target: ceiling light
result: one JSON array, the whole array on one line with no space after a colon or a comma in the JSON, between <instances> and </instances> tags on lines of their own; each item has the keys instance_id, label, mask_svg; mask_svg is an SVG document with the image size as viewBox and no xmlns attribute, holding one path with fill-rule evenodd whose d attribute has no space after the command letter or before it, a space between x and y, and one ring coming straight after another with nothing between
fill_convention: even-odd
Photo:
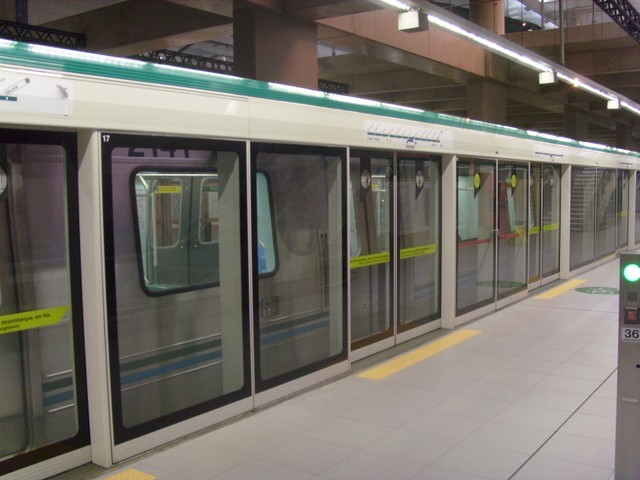
<instances>
[{"instance_id":1,"label":"ceiling light","mask_svg":"<svg viewBox=\"0 0 640 480\"><path fill-rule=\"evenodd\" d=\"M552 71L546 71L542 72L539 72L539 83L540 85L549 84L553 84L557 83L557 77L556 72Z\"/></svg>"},{"instance_id":2,"label":"ceiling light","mask_svg":"<svg viewBox=\"0 0 640 480\"><path fill-rule=\"evenodd\" d=\"M398 30L408 33L413 33L428 30L428 17L426 13L418 10L410 10L412 11L403 12L398 14Z\"/></svg>"}]
</instances>

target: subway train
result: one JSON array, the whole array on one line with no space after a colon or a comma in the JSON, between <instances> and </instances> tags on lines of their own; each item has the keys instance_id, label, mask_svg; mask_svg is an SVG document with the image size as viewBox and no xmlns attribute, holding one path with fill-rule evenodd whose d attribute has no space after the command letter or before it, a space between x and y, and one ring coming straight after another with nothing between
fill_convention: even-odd
<instances>
[{"instance_id":1,"label":"subway train","mask_svg":"<svg viewBox=\"0 0 640 480\"><path fill-rule=\"evenodd\" d=\"M541 285L575 275L640 243L637 216L639 153L362 99L118 58L0 40L0 355L5 372L0 378L0 477L41 479L89 462L108 466L348 373L353 362L440 328L451 329L522 298Z\"/></svg>"}]
</instances>

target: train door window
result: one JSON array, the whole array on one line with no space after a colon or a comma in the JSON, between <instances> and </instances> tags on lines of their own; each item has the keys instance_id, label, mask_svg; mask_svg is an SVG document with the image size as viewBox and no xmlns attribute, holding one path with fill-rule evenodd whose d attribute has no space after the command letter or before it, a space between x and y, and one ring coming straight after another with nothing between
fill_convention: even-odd
<instances>
[{"instance_id":1,"label":"train door window","mask_svg":"<svg viewBox=\"0 0 640 480\"><path fill-rule=\"evenodd\" d=\"M247 345L248 321L244 307L247 301L245 281L246 257L245 196L244 143L113 134L104 134L102 146L103 153L106 265L110 352L112 363L111 377L115 442L119 444L153 431L215 409L250 395L248 350Z\"/></svg>"},{"instance_id":2,"label":"train door window","mask_svg":"<svg viewBox=\"0 0 640 480\"><path fill-rule=\"evenodd\" d=\"M76 136L39 132L15 132L4 130L0 132L0 167L3 173L0 183L0 289L3 298L0 307L0 357L3 363L3 373L0 377L0 433L0 473L4 474L72 451L88 444L88 429L79 266L78 235Z\"/></svg>"},{"instance_id":3,"label":"train door window","mask_svg":"<svg viewBox=\"0 0 640 480\"><path fill-rule=\"evenodd\" d=\"M263 171L256 174L256 195L257 209L258 243L257 250L258 270L260 275L265 275L274 273L277 267L277 261L273 225L272 201L267 176Z\"/></svg>"},{"instance_id":4,"label":"train door window","mask_svg":"<svg viewBox=\"0 0 640 480\"><path fill-rule=\"evenodd\" d=\"M616 249L617 209L616 211L617 191L617 171L614 169L597 169L597 178L595 200L595 231L596 229L595 249L596 259L601 258L614 253Z\"/></svg>"},{"instance_id":5,"label":"train door window","mask_svg":"<svg viewBox=\"0 0 640 480\"><path fill-rule=\"evenodd\" d=\"M252 144L252 164L255 168L254 181L253 230L258 232L253 251L259 251L258 241L265 242L266 266L275 268L272 273L259 275L255 293L256 369L256 386L258 393L346 359L346 283L345 278L346 230L344 226L346 215L346 194L343 180L346 173L345 150L308 146L294 146L267 144ZM271 222L267 212L261 209L271 204ZM277 265L268 262L270 257L274 258L277 251ZM274 230L272 235L266 234L270 224ZM265 198L268 186L270 201ZM271 240L274 244L269 254Z\"/></svg>"}]
</instances>

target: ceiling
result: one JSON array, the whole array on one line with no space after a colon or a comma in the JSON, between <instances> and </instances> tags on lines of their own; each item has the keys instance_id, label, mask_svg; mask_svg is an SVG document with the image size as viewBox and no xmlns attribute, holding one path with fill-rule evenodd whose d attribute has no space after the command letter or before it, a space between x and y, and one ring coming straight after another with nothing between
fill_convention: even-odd
<instances>
[{"instance_id":1,"label":"ceiling","mask_svg":"<svg viewBox=\"0 0 640 480\"><path fill-rule=\"evenodd\" d=\"M397 14L373 0L244 0L301 22L312 22L318 26L318 77L348 85L348 94L460 116L490 120L520 128L567 136L640 151L640 117L626 110L607 110L605 100L564 83L539 85L537 72L511 61L484 52L481 48L432 26L428 32L408 33L396 31ZM86 34L88 50L116 55L129 56L151 50L172 49L210 58L214 57L233 62L233 0L21 0L28 8L28 23ZM506 28L515 32L504 35L507 39L568 68L640 104L640 45L589 0L566 1L563 53L558 0L504 0L504 7L498 1L472 0L474 4L497 5L508 18ZM478 92L485 92L489 87L507 99L504 113L498 119L482 118L485 114L477 106ZM440 0L439 6L468 17L469 6L466 0ZM11 21L11 6L16 0L0 0L0 17ZM639 11L640 0L630 0Z\"/></svg>"}]
</instances>

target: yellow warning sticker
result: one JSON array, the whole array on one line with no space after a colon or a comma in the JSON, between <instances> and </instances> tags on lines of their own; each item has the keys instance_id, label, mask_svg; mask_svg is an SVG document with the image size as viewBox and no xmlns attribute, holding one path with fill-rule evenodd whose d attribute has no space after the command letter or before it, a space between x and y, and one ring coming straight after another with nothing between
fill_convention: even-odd
<instances>
[{"instance_id":1,"label":"yellow warning sticker","mask_svg":"<svg viewBox=\"0 0 640 480\"><path fill-rule=\"evenodd\" d=\"M154 191L155 194L168 194L181 193L182 189L181 185L165 185L161 186L157 186Z\"/></svg>"},{"instance_id":2,"label":"yellow warning sticker","mask_svg":"<svg viewBox=\"0 0 640 480\"><path fill-rule=\"evenodd\" d=\"M370 266L387 263L390 261L390 256L389 252L383 252L385 253L380 253L355 257L350 260L350 268L352 269Z\"/></svg>"},{"instance_id":3,"label":"yellow warning sticker","mask_svg":"<svg viewBox=\"0 0 640 480\"><path fill-rule=\"evenodd\" d=\"M0 334L11 333L18 331L25 330L53 325L60 322L69 309L68 305L50 308L24 312L8 315L0 316Z\"/></svg>"},{"instance_id":4,"label":"yellow warning sticker","mask_svg":"<svg viewBox=\"0 0 640 480\"><path fill-rule=\"evenodd\" d=\"M438 248L438 244L431 244L429 245L424 245L416 247L406 248L400 250L400 259L405 259L425 255L436 253Z\"/></svg>"}]
</instances>

